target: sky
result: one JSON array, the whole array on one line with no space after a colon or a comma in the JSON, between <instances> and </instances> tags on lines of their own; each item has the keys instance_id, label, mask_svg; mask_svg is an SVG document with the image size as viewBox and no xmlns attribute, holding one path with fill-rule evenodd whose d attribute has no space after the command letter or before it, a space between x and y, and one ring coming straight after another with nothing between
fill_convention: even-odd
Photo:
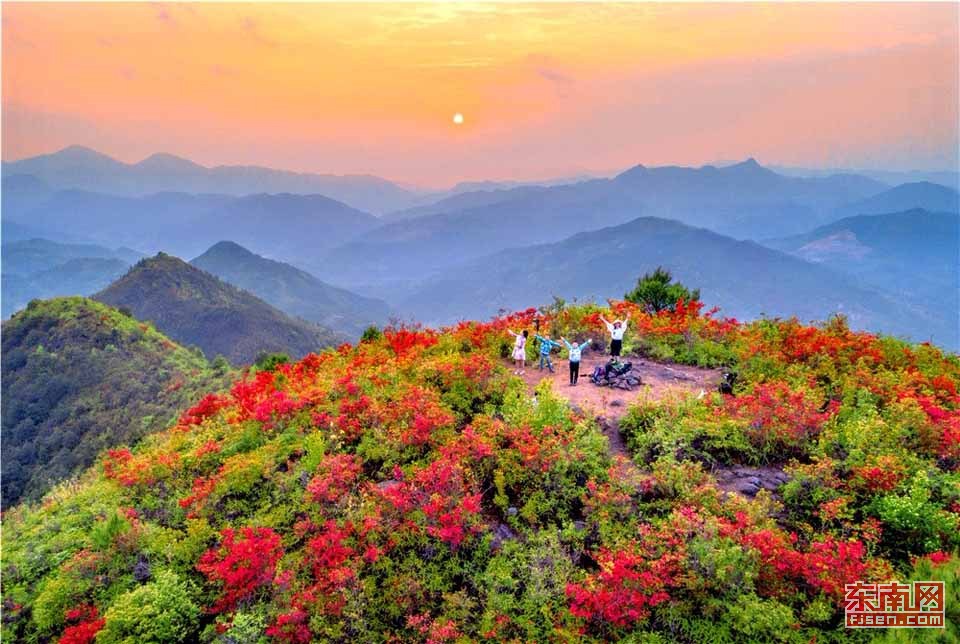
<instances>
[{"instance_id":1,"label":"sky","mask_svg":"<svg viewBox=\"0 0 960 644\"><path fill-rule=\"evenodd\" d=\"M448 4L96 4L2 3L2 157L6 161L49 152L74 144L89 146L129 163L161 151L205 164L254 164L303 171L340 174L374 174L412 185L438 188L461 180L532 179L618 171L638 163L691 165L753 157L766 164L877 169L956 170L958 144L958 3L937 4Z\"/></svg>"}]
</instances>

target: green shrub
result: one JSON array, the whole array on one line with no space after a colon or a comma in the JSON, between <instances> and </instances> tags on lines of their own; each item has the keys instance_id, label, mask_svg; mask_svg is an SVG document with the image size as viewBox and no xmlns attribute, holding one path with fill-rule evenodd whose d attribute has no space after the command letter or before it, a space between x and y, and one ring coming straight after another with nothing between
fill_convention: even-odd
<instances>
[{"instance_id":1,"label":"green shrub","mask_svg":"<svg viewBox=\"0 0 960 644\"><path fill-rule=\"evenodd\" d=\"M194 600L192 586L170 570L161 570L156 573L153 581L118 597L106 612L104 629L97 636L97 644L135 644L183 642L192 640L196 632L200 609Z\"/></svg>"}]
</instances>

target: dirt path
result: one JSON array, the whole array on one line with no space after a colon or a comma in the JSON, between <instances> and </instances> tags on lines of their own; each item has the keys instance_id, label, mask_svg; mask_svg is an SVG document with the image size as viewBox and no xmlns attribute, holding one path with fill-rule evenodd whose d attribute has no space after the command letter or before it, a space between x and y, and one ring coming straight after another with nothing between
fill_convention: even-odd
<instances>
[{"instance_id":1,"label":"dirt path","mask_svg":"<svg viewBox=\"0 0 960 644\"><path fill-rule=\"evenodd\" d=\"M555 374L545 370L539 371L536 364L527 368L523 378L531 391L545 378L551 379L553 391L584 411L596 415L603 433L607 436L611 455L623 455L629 459L629 454L619 430L619 421L634 401L641 398L659 400L672 393L709 392L715 389L721 378L721 369L706 369L683 365L667 364L632 358L633 370L640 376L642 384L631 391L596 386L590 380L590 375L596 366L602 366L610 357L606 355L584 356L580 368L580 377L577 386L570 386L567 360L554 360Z\"/></svg>"},{"instance_id":2,"label":"dirt path","mask_svg":"<svg viewBox=\"0 0 960 644\"><path fill-rule=\"evenodd\" d=\"M722 371L718 369L706 369L684 365L668 364L632 358L634 372L639 374L642 384L631 391L594 386L589 377L595 367L604 365L610 357L605 355L585 357L581 362L579 383L575 386L569 386L568 361L554 359L555 373L551 374L547 370L539 371L535 362L531 369L529 365L523 377L531 390L544 378L551 378L554 392L585 410L591 410L599 416L610 419L618 419L623 416L630 404L641 397L658 400L672 393L698 392L702 389L707 392L713 391L719 383Z\"/></svg>"},{"instance_id":3,"label":"dirt path","mask_svg":"<svg viewBox=\"0 0 960 644\"><path fill-rule=\"evenodd\" d=\"M667 364L646 360L632 359L634 372L639 373L642 384L631 391L595 386L589 378L595 367L604 365L610 356L603 354L584 358L581 364L581 375L577 386L569 386L568 361L554 360L555 373L537 370L536 364L522 376L531 392L545 378L551 379L554 392L585 412L594 415L603 434L607 437L609 453L627 476L640 475L642 470L634 463L619 429L619 423L631 404L639 399L660 400L670 395L704 391L708 393L715 390L721 379L722 370L699 368L685 365ZM735 465L728 465L712 470L718 485L725 493L753 497L761 488L776 494L777 489L789 479L779 467L752 468Z\"/></svg>"}]
</instances>

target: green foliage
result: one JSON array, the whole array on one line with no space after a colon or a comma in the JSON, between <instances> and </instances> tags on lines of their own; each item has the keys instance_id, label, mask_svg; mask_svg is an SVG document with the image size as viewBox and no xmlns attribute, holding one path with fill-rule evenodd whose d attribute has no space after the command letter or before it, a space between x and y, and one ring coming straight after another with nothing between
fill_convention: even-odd
<instances>
[{"instance_id":1,"label":"green foliage","mask_svg":"<svg viewBox=\"0 0 960 644\"><path fill-rule=\"evenodd\" d=\"M133 444L146 435L170 425L178 413L198 399L204 392L223 388L235 374L229 369L210 367L204 358L174 343L151 327L103 304L85 298L73 297L36 302L3 324L2 371L2 473L3 503L6 507L22 498L36 500L54 483L93 463L100 450L122 444Z\"/></svg>"},{"instance_id":2,"label":"green foliage","mask_svg":"<svg viewBox=\"0 0 960 644\"><path fill-rule=\"evenodd\" d=\"M193 640L200 611L194 597L195 592L191 585L170 570L161 570L156 573L154 580L117 598L104 615L105 623L103 630L97 635L97 642L104 644L127 644L185 642Z\"/></svg>"},{"instance_id":3,"label":"green foliage","mask_svg":"<svg viewBox=\"0 0 960 644\"><path fill-rule=\"evenodd\" d=\"M274 371L280 364L288 364L291 358L285 353L262 353L257 356L253 366L258 371Z\"/></svg>"},{"instance_id":4,"label":"green foliage","mask_svg":"<svg viewBox=\"0 0 960 644\"><path fill-rule=\"evenodd\" d=\"M376 325L371 325L365 328L361 336L361 342L374 342L379 340L382 336L382 332Z\"/></svg>"},{"instance_id":5,"label":"green foliage","mask_svg":"<svg viewBox=\"0 0 960 644\"><path fill-rule=\"evenodd\" d=\"M674 282L669 271L661 267L657 267L654 272L645 274L639 279L635 287L624 296L624 300L641 305L650 313L655 313L665 310L672 310L678 300L691 301L699 300L700 294L699 289L690 290L679 282Z\"/></svg>"}]
</instances>

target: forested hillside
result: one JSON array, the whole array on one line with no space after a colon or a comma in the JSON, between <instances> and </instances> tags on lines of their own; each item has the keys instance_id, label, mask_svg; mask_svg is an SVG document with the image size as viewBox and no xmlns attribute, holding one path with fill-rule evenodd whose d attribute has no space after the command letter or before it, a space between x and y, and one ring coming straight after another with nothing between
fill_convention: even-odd
<instances>
[{"instance_id":1,"label":"forested hillside","mask_svg":"<svg viewBox=\"0 0 960 644\"><path fill-rule=\"evenodd\" d=\"M119 445L131 445L148 433L167 427L180 411L196 402L200 392L221 389L233 375L226 364L214 369L200 354L179 346L150 326L107 306L88 299L76 297L37 301L2 325L2 471L3 506L8 508L22 498L36 500L55 482L91 464L102 449Z\"/></svg>"}]
</instances>

